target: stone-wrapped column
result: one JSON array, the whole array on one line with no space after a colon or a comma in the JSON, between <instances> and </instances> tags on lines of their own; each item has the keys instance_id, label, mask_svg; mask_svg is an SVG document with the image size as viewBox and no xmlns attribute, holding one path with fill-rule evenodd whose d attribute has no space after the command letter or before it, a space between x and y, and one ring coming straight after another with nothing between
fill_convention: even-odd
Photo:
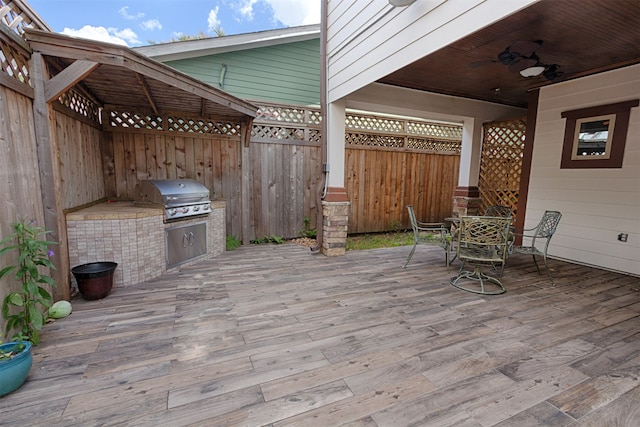
<instances>
[{"instance_id":1,"label":"stone-wrapped column","mask_svg":"<svg viewBox=\"0 0 640 427\"><path fill-rule=\"evenodd\" d=\"M350 208L350 203L347 198L346 191L342 189L330 187L326 197L322 202L323 216L323 232L321 253L327 256L341 256L345 254L346 250L348 219Z\"/></svg>"},{"instance_id":2,"label":"stone-wrapped column","mask_svg":"<svg viewBox=\"0 0 640 427\"><path fill-rule=\"evenodd\" d=\"M454 194L453 201L453 210L454 216L476 215L480 214L480 200L478 187L457 187Z\"/></svg>"}]
</instances>

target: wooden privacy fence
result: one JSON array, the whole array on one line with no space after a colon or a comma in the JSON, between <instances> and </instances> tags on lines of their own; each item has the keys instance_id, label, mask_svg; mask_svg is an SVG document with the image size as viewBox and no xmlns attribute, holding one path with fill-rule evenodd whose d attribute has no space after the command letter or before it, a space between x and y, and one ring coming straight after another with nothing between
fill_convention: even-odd
<instances>
[{"instance_id":1,"label":"wooden privacy fence","mask_svg":"<svg viewBox=\"0 0 640 427\"><path fill-rule=\"evenodd\" d=\"M451 214L453 194L457 183L462 126L456 125L348 112L346 119L346 147L345 184L351 204L348 228L349 233L377 232L410 227L405 205L413 204L421 217L440 221ZM310 218L312 227L316 227L317 203L316 193L321 171L321 114L317 109L269 104L262 104L254 123L251 141L251 172L255 183L253 187L253 207L263 207L254 212L254 228L258 237L271 234L287 237L294 237L302 227L304 217Z\"/></svg>"},{"instance_id":2,"label":"wooden privacy fence","mask_svg":"<svg viewBox=\"0 0 640 427\"><path fill-rule=\"evenodd\" d=\"M428 122L424 121L348 113L346 127L346 150L345 181L351 204L348 233L365 233L410 228L406 206L412 204L420 221L439 222L451 215L453 197L458 178L462 129L461 125Z\"/></svg>"},{"instance_id":3,"label":"wooden privacy fence","mask_svg":"<svg viewBox=\"0 0 640 427\"><path fill-rule=\"evenodd\" d=\"M316 220L319 207L317 196L321 183L321 115L318 109L270 104L261 104L253 126L249 149L241 146L236 129L232 124L206 121L180 116L166 117L116 112L108 113L103 157L109 161L105 171L106 194L125 199L131 198L138 180L154 178L188 178L200 181L210 189L212 197L227 200L227 233L245 241L271 236L290 238L298 236L308 218L311 228L317 227ZM458 176L461 126L351 113L347 117L346 148L346 187L352 205L349 223L349 233L377 232L410 227L405 206L412 203L422 219L440 221L451 213L452 199ZM243 212L248 211L250 236L242 235Z\"/></svg>"}]
</instances>

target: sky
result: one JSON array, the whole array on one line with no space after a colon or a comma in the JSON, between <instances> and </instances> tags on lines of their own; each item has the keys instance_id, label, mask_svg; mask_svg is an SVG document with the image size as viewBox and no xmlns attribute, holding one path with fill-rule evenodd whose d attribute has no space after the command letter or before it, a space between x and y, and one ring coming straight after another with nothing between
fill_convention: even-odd
<instances>
[{"instance_id":1,"label":"sky","mask_svg":"<svg viewBox=\"0 0 640 427\"><path fill-rule=\"evenodd\" d=\"M320 23L320 0L26 0L32 9L56 32L68 35L113 43L133 47L168 42L177 39L181 36L192 36L203 34L209 37L217 36L216 30L220 30L226 35L231 35L304 25Z\"/></svg>"}]
</instances>

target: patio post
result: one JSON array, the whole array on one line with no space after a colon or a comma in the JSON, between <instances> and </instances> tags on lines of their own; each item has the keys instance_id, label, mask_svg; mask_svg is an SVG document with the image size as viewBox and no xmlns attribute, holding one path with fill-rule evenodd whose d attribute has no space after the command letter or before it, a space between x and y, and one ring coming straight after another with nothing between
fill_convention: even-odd
<instances>
[{"instance_id":1,"label":"patio post","mask_svg":"<svg viewBox=\"0 0 640 427\"><path fill-rule=\"evenodd\" d=\"M347 192L344 184L345 177L345 105L344 100L328 104L327 109L327 154L328 162L325 168L327 172L327 186L323 196L322 205L323 218L322 225L323 236L322 241L321 253L327 256L339 256L345 254L348 228L348 220L350 204Z\"/></svg>"},{"instance_id":2,"label":"patio post","mask_svg":"<svg viewBox=\"0 0 640 427\"><path fill-rule=\"evenodd\" d=\"M458 184L454 193L452 210L455 216L460 216L478 214L480 210L480 198L478 186L483 128L483 124L481 119L472 117L463 119L462 143L461 150Z\"/></svg>"}]
</instances>

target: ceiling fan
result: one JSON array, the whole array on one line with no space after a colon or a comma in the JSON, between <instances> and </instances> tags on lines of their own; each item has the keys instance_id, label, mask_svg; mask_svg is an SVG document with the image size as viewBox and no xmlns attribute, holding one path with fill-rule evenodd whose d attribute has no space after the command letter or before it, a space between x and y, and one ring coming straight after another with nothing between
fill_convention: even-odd
<instances>
[{"instance_id":1,"label":"ceiling fan","mask_svg":"<svg viewBox=\"0 0 640 427\"><path fill-rule=\"evenodd\" d=\"M516 73L520 73L523 77L534 77L542 74L545 78L552 81L564 74L558 70L559 65L555 64L547 64L541 63L536 51L542 46L543 40L536 40L534 41L516 41L497 55L497 59L487 60L471 63L468 67L473 68L492 63L500 63L508 67L509 71Z\"/></svg>"}]
</instances>

